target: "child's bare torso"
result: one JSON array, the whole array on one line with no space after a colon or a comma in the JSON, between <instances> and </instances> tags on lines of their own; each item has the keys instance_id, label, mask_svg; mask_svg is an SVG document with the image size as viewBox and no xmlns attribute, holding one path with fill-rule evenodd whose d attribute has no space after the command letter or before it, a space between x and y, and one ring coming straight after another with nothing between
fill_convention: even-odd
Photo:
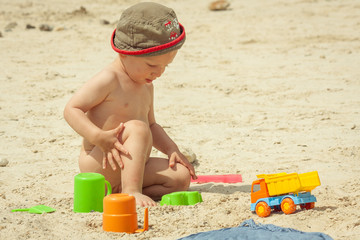
<instances>
[{"instance_id":1,"label":"child's bare torso","mask_svg":"<svg viewBox=\"0 0 360 240\"><path fill-rule=\"evenodd\" d=\"M149 123L149 119L148 119L152 104L152 84L137 84L127 77L126 78L123 74L115 73L116 78L112 82L111 86L112 88L108 96L98 105L87 112L87 117L98 127L104 130L109 130L118 127L120 123L124 123L130 120L140 120ZM83 146L86 151L90 151L93 149L94 145L84 139Z\"/></svg>"}]
</instances>

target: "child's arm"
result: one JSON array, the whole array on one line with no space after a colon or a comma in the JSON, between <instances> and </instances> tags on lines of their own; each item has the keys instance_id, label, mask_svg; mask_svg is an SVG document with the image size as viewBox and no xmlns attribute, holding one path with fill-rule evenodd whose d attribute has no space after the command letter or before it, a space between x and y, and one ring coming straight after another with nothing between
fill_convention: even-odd
<instances>
[{"instance_id":1,"label":"child's arm","mask_svg":"<svg viewBox=\"0 0 360 240\"><path fill-rule=\"evenodd\" d=\"M153 108L153 104L151 104L151 108L149 114L149 122L151 131L153 138L153 146L157 149L163 153L168 155L169 159L169 165L170 167L174 167L176 163L179 163L183 165L187 168L189 169L190 175L191 175L193 179L197 179L194 168L192 165L187 159L180 151L178 147L173 140L169 137L165 131L160 125L156 123Z\"/></svg>"},{"instance_id":2,"label":"child's arm","mask_svg":"<svg viewBox=\"0 0 360 240\"><path fill-rule=\"evenodd\" d=\"M178 147L172 139L168 136L164 130L159 124L155 123L153 123L150 127L152 133L153 139L153 146L157 149L165 154L167 154L169 158L169 165L170 167L174 167L176 163L179 163L183 165L189 169L190 175L191 175L193 179L197 179L194 168L192 165L187 159L180 151Z\"/></svg>"},{"instance_id":3,"label":"child's arm","mask_svg":"<svg viewBox=\"0 0 360 240\"><path fill-rule=\"evenodd\" d=\"M64 112L64 117L70 126L80 135L93 144L99 147L104 153L103 166L105 169L107 161L115 171L116 167L114 163L114 158L121 168L123 168L123 164L120 157L119 151L127 154L126 149L122 146L117 137L119 133L123 130L123 124L120 124L117 128L107 131L102 130L89 120L90 119L86 116L86 112L101 103L108 95L113 87L112 84L116 84L113 77L110 72L102 71L85 84L70 100L65 107Z\"/></svg>"}]
</instances>

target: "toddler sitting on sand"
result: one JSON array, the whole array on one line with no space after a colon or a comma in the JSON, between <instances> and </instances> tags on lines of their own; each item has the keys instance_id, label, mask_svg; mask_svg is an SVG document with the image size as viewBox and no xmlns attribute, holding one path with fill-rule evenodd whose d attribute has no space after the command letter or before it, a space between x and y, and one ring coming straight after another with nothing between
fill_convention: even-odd
<instances>
[{"instance_id":1,"label":"toddler sitting on sand","mask_svg":"<svg viewBox=\"0 0 360 240\"><path fill-rule=\"evenodd\" d=\"M64 109L64 117L71 127L83 137L83 141L79 161L80 172L96 172L102 174L111 183L114 193L119 192L131 194L135 197L138 205L145 206L153 206L157 204L153 201L160 199L162 195L177 191L183 191L188 189L191 177L197 178L193 167L160 125L155 120L153 105L153 86L152 82L162 75L168 65L172 62L185 40L185 29L178 21L175 12L171 9L157 3L139 3L127 9L123 12L111 39L112 47L118 54L114 61L92 78L73 96ZM150 157L152 146L167 155L168 159Z\"/></svg>"}]
</instances>

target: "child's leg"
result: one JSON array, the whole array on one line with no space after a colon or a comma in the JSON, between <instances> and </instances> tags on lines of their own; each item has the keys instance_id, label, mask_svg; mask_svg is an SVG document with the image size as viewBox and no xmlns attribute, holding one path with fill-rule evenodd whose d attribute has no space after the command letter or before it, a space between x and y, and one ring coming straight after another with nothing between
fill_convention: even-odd
<instances>
[{"instance_id":1,"label":"child's leg","mask_svg":"<svg viewBox=\"0 0 360 240\"><path fill-rule=\"evenodd\" d=\"M119 136L119 140L128 151L129 155L120 154L125 167L122 170L116 163L117 169L114 171L108 163L106 170L102 168L103 153L96 145L90 150L82 149L79 161L79 165L81 172L96 172L104 175L111 185L114 193L118 192L127 193L133 195L136 199L137 205L146 206L156 205L154 201L147 196L142 194L143 181L145 165L150 155L152 144L152 135L149 126L144 122L136 120L132 120L125 123L125 127L123 131Z\"/></svg>"},{"instance_id":2,"label":"child's leg","mask_svg":"<svg viewBox=\"0 0 360 240\"><path fill-rule=\"evenodd\" d=\"M135 120L131 121L127 122L126 121L124 131L120 134L119 139L123 146L129 153L128 155L120 154L125 167L121 171L121 183L122 193L127 193L133 195L136 199L137 204L143 206L148 206L155 205L155 203L152 199L147 196L142 194L144 173L145 169L145 165L149 157L151 151L152 143L152 137L150 129L147 123L141 121Z\"/></svg>"},{"instance_id":3,"label":"child's leg","mask_svg":"<svg viewBox=\"0 0 360 240\"><path fill-rule=\"evenodd\" d=\"M149 126L143 122L134 120L125 123L124 130L119 138L121 142L129 152L129 156L121 155L125 167L121 170L118 165L115 171L108 165L106 169L102 168L103 153L96 145L92 150L82 149L79 161L79 165L81 172L96 172L102 174L111 184L113 188L113 192L119 192L128 193L134 195L138 205L147 206L155 205L155 202L148 197L158 200L165 194L177 191L187 190L190 184L190 175L188 169L180 164L176 164L175 168L169 168L169 160L161 158L149 158L152 145L152 138Z\"/></svg>"},{"instance_id":4,"label":"child's leg","mask_svg":"<svg viewBox=\"0 0 360 240\"><path fill-rule=\"evenodd\" d=\"M130 121L125 123L125 128L119 139L123 144L125 148L130 152L129 156L121 154L121 157L124 163L124 168L121 172L122 192L134 195L138 204L144 206L150 206L155 204L152 199L158 200L165 194L177 191L184 191L188 189L191 177L188 169L179 163L173 168L169 168L169 160L162 158L149 158L152 146L152 137L150 129L146 123L139 121Z\"/></svg>"},{"instance_id":5,"label":"child's leg","mask_svg":"<svg viewBox=\"0 0 360 240\"><path fill-rule=\"evenodd\" d=\"M161 158L150 158L145 166L145 170L143 186L143 193L155 200L160 200L163 195L173 192L180 191L184 191L188 190L190 183L191 178L189 170L184 166L179 163L176 164L174 168L169 167L169 160Z\"/></svg>"},{"instance_id":6,"label":"child's leg","mask_svg":"<svg viewBox=\"0 0 360 240\"><path fill-rule=\"evenodd\" d=\"M102 165L103 157L103 152L96 146L92 146L92 148L86 149L85 150L84 145L81 150L81 151L79 159L79 167L81 172L94 172L99 173L103 175L107 181L109 181L112 187L112 191L113 193L117 193L121 192L121 171L119 167L114 171L113 170L108 164L107 169L103 169Z\"/></svg>"}]
</instances>

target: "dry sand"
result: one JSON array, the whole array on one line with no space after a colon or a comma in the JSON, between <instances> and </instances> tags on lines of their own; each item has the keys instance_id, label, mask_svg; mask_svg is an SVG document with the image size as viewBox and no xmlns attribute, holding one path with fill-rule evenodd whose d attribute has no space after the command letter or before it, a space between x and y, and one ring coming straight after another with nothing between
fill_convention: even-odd
<instances>
[{"instance_id":1,"label":"dry sand","mask_svg":"<svg viewBox=\"0 0 360 240\"><path fill-rule=\"evenodd\" d=\"M194 206L154 207L150 208L150 230L144 233L132 235L102 231L102 213L77 214L72 212L73 190L73 178L78 172L77 158L81 139L65 122L62 115L64 105L76 90L87 80L115 57L109 43L110 36L122 11L138 1L90 0L69 1L63 0L40 1L36 0L0 0L0 80L1 84L0 107L0 159L10 162L0 169L0 239L174 239L198 232L237 226L245 220L251 218L260 223L269 223L305 231L319 231L330 235L335 239L360 239L360 91L360 2L355 0L318 1L314 0L289 0L230 1L231 5L227 11L208 11L209 1L157 1L175 9L179 19L187 30L187 41L165 74L155 82L155 104L157 120L182 148L191 148L197 155L196 168L198 174L242 174L244 182L237 184L192 184L190 190L201 191L204 202ZM313 191L318 200L315 209L288 215L276 212L265 220L250 212L250 187L257 174L283 172L306 172L318 170L322 185ZM55 213L40 215L24 213L10 213L11 209L28 207L43 203L57 209ZM52 31L40 31L41 24L48 24ZM143 208L138 207L139 222L141 227ZM14 21L17 26L9 26Z\"/></svg>"}]
</instances>

